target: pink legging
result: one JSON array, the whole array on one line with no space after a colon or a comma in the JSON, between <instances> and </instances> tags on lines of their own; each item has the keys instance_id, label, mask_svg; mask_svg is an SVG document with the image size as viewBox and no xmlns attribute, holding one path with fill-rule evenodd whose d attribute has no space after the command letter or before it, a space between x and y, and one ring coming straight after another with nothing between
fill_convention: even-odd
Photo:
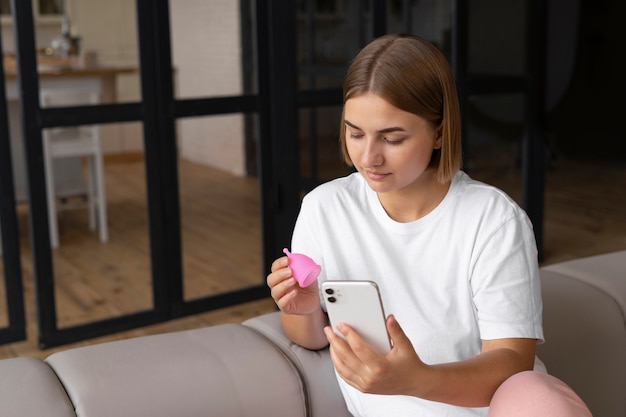
<instances>
[{"instance_id":1,"label":"pink legging","mask_svg":"<svg viewBox=\"0 0 626 417\"><path fill-rule=\"evenodd\" d=\"M489 408L488 417L592 417L591 413L585 404L572 389L563 382L556 378L547 374L533 371L526 371L514 375L505 381L496 391L493 397Z\"/></svg>"}]
</instances>

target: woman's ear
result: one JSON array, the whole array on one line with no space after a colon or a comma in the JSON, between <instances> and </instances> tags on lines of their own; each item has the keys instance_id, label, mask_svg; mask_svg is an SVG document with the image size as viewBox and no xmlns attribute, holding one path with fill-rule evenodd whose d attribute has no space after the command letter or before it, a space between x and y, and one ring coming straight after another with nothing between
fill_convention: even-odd
<instances>
[{"instance_id":1,"label":"woman's ear","mask_svg":"<svg viewBox=\"0 0 626 417\"><path fill-rule=\"evenodd\" d=\"M442 126L439 126L436 130L436 136L433 149L441 149L443 141Z\"/></svg>"}]
</instances>

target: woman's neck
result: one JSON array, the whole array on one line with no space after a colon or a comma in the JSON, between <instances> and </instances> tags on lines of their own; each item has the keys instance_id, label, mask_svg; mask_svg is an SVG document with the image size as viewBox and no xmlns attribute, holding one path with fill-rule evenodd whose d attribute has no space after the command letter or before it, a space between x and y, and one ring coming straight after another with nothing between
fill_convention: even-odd
<instances>
[{"instance_id":1,"label":"woman's neck","mask_svg":"<svg viewBox=\"0 0 626 417\"><path fill-rule=\"evenodd\" d=\"M386 193L379 193L378 198L389 217L398 222L405 223L415 221L425 216L434 210L444 199L449 189L451 182L441 183L436 180L434 175L428 175L428 177L421 181L417 181L404 189Z\"/></svg>"}]
</instances>

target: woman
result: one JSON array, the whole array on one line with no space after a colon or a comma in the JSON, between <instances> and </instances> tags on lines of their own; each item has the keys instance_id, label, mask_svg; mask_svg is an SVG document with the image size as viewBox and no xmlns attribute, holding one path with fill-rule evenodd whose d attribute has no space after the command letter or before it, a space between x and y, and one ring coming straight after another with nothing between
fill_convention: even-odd
<instances>
[{"instance_id":1,"label":"woman","mask_svg":"<svg viewBox=\"0 0 626 417\"><path fill-rule=\"evenodd\" d=\"M531 225L524 211L501 190L473 180L461 171L460 111L455 85L447 60L432 44L411 35L388 35L373 41L357 55L344 81L344 104L340 139L344 157L358 172L319 186L304 198L293 236L292 251L308 254L323 267L319 280L376 280L388 316L386 325L394 346L390 353L380 357L347 324L340 328L346 340L331 332L316 283L306 288L297 287L285 256L276 260L267 279L273 297L280 309L283 328L290 339L308 349L320 349L330 344L331 357L350 413L361 416L486 416L490 408L511 417L510 403L520 412L521 392L528 392L524 378L540 379L547 392L557 393L549 405L589 413L579 399L559 382L532 370L544 370L535 357L536 344L543 340L541 321L542 306L535 241ZM494 392L506 382L507 392L496 405ZM553 416L560 415L557 409L548 410L544 404L542 410Z\"/></svg>"}]
</instances>

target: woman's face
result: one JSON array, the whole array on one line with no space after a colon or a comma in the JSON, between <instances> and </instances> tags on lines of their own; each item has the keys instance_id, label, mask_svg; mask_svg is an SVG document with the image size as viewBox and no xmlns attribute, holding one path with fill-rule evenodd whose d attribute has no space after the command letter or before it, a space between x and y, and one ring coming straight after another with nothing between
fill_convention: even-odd
<instances>
[{"instance_id":1,"label":"woman's face","mask_svg":"<svg viewBox=\"0 0 626 417\"><path fill-rule=\"evenodd\" d=\"M374 191L378 193L386 193L400 191L410 191L425 181L433 181L433 175L423 175L428 168L433 151L441 147L442 139L437 129L429 122L423 118L395 107L376 94L366 93L347 100L344 106L345 136L347 150L351 160L355 167L363 176Z\"/></svg>"}]
</instances>

